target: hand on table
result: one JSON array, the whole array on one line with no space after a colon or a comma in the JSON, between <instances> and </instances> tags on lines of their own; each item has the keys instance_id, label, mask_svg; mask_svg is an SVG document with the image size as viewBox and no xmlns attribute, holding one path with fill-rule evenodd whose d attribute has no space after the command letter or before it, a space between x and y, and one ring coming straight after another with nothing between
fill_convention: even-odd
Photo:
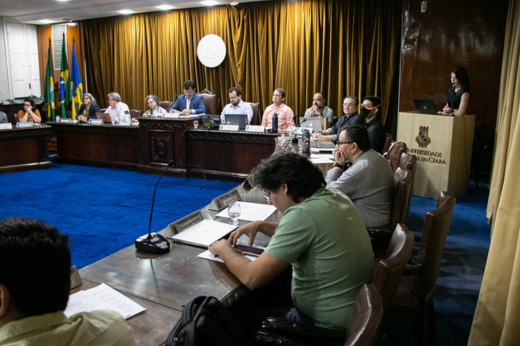
<instances>
[{"instance_id":1,"label":"hand on table","mask_svg":"<svg viewBox=\"0 0 520 346\"><path fill-rule=\"evenodd\" d=\"M257 221L256 221L245 225L236 230L237 231L232 232L228 240L229 244L233 246L236 245L237 240L244 234L249 237L249 246L252 246L257 233L258 233L260 226L261 222Z\"/></svg>"}]
</instances>

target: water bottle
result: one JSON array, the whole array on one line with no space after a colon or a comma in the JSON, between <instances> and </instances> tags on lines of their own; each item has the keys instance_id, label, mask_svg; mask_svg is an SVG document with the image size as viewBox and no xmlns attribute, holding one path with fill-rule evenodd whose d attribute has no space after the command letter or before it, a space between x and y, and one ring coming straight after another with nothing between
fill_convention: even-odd
<instances>
[{"instance_id":1,"label":"water bottle","mask_svg":"<svg viewBox=\"0 0 520 346\"><path fill-rule=\"evenodd\" d=\"M274 113L272 119L272 131L274 132L278 132L278 114L276 113Z\"/></svg>"},{"instance_id":2,"label":"water bottle","mask_svg":"<svg viewBox=\"0 0 520 346\"><path fill-rule=\"evenodd\" d=\"M309 153L310 151L310 134L309 130L305 129L302 130L303 144L302 153Z\"/></svg>"}]
</instances>

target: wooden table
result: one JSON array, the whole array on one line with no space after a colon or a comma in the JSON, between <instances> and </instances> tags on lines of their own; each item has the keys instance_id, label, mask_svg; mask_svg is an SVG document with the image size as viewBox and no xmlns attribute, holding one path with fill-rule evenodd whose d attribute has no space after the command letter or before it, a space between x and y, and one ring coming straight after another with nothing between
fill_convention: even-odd
<instances>
[{"instance_id":1,"label":"wooden table","mask_svg":"<svg viewBox=\"0 0 520 346\"><path fill-rule=\"evenodd\" d=\"M25 171L37 169L44 169L51 168L52 165L49 159L47 146L47 142L51 134L51 127L47 125L43 124L28 128L17 128L0 130L0 173L9 173Z\"/></svg>"}]
</instances>

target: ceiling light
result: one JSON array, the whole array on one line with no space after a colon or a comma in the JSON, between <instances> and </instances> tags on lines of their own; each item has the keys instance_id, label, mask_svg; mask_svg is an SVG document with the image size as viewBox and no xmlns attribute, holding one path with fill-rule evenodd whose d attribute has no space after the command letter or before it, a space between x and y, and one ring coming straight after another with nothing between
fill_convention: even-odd
<instances>
[{"instance_id":1,"label":"ceiling light","mask_svg":"<svg viewBox=\"0 0 520 346\"><path fill-rule=\"evenodd\" d=\"M134 11L127 9L122 10L118 11L119 13L127 15L128 14L133 14L134 12Z\"/></svg>"},{"instance_id":2,"label":"ceiling light","mask_svg":"<svg viewBox=\"0 0 520 346\"><path fill-rule=\"evenodd\" d=\"M39 22L43 24L47 24L54 23L54 21L52 20L46 19L42 19L44 20L39 20Z\"/></svg>"},{"instance_id":3,"label":"ceiling light","mask_svg":"<svg viewBox=\"0 0 520 346\"><path fill-rule=\"evenodd\" d=\"M62 2L66 2L71 0L57 0L55 1Z\"/></svg>"},{"instance_id":4,"label":"ceiling light","mask_svg":"<svg viewBox=\"0 0 520 346\"><path fill-rule=\"evenodd\" d=\"M236 1L232 1L230 4L230 5L235 6L239 4L240 3Z\"/></svg>"},{"instance_id":5,"label":"ceiling light","mask_svg":"<svg viewBox=\"0 0 520 346\"><path fill-rule=\"evenodd\" d=\"M206 6L212 6L217 5L220 3L217 1L207 0L209 1L201 1L201 5L202 4Z\"/></svg>"},{"instance_id":6,"label":"ceiling light","mask_svg":"<svg viewBox=\"0 0 520 346\"><path fill-rule=\"evenodd\" d=\"M174 9L174 7L170 5L159 5L161 6L156 6L156 8L164 11Z\"/></svg>"},{"instance_id":7,"label":"ceiling light","mask_svg":"<svg viewBox=\"0 0 520 346\"><path fill-rule=\"evenodd\" d=\"M72 27L77 26L78 23L74 22L71 21L71 22L66 23L67 26L71 26Z\"/></svg>"}]
</instances>

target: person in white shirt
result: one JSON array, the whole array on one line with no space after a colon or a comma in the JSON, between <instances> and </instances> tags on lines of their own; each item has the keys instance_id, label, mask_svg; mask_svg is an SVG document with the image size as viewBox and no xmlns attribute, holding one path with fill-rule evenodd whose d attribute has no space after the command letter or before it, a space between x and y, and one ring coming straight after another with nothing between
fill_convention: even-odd
<instances>
[{"instance_id":1,"label":"person in white shirt","mask_svg":"<svg viewBox=\"0 0 520 346\"><path fill-rule=\"evenodd\" d=\"M225 106L222 112L220 117L222 122L225 123L225 114L247 114L248 124L250 124L253 116L253 112L251 107L249 103L242 101L241 96L241 90L236 87L231 87L228 92L230 103Z\"/></svg>"},{"instance_id":2,"label":"person in white shirt","mask_svg":"<svg viewBox=\"0 0 520 346\"><path fill-rule=\"evenodd\" d=\"M109 114L111 119L113 123L118 123L123 121L130 122L131 120L131 116L129 108L127 104L121 102L121 96L115 92L107 94L109 106L105 112Z\"/></svg>"}]
</instances>

